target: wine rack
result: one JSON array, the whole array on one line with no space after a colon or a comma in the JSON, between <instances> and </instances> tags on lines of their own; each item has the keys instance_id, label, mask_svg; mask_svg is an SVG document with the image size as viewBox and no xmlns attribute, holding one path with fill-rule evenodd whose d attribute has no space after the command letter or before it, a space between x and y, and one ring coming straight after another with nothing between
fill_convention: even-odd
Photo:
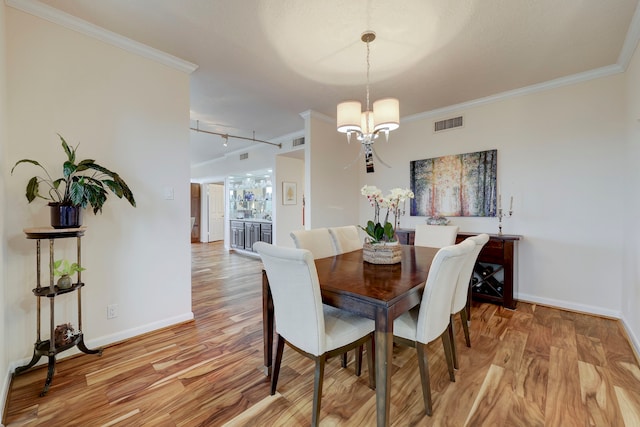
<instances>
[{"instance_id":1,"label":"wine rack","mask_svg":"<svg viewBox=\"0 0 640 427\"><path fill-rule=\"evenodd\" d=\"M515 309L517 302L513 296L515 283L517 260L517 242L523 238L519 235L489 234L490 239L479 254L470 283L469 304L472 297L478 300L488 301L500 304L509 309ZM396 233L401 244L414 245L415 229L397 229ZM471 236L479 234L475 233L459 232L455 241L458 243Z\"/></svg>"},{"instance_id":2,"label":"wine rack","mask_svg":"<svg viewBox=\"0 0 640 427\"><path fill-rule=\"evenodd\" d=\"M470 283L471 289L470 298L502 304L505 308L516 309L517 302L514 298L514 279L516 275L515 268L517 264L517 243L522 237L518 235L490 234L490 239L479 254ZM457 235L456 243L478 233L461 233Z\"/></svg>"}]
</instances>

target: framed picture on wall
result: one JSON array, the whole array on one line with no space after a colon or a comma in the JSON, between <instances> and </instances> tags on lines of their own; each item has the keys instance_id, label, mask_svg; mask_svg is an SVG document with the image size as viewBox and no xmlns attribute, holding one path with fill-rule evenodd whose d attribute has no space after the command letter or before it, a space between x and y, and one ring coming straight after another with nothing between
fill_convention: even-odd
<instances>
[{"instance_id":1,"label":"framed picture on wall","mask_svg":"<svg viewBox=\"0 0 640 427\"><path fill-rule=\"evenodd\" d=\"M468 153L414 161L410 161L410 174L411 190L415 193L415 198L411 200L411 216L417 216L436 217L440 216L483 217L496 217L497 185L497 149L478 152Z\"/></svg>"},{"instance_id":2,"label":"framed picture on wall","mask_svg":"<svg viewBox=\"0 0 640 427\"><path fill-rule=\"evenodd\" d=\"M282 201L283 205L295 205L297 202L297 189L296 183L290 182L282 182L282 197L283 197Z\"/></svg>"}]
</instances>

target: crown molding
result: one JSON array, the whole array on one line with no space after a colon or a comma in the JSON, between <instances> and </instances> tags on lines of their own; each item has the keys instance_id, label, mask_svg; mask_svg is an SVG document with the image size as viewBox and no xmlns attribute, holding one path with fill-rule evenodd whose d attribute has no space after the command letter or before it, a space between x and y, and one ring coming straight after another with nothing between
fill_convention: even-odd
<instances>
[{"instance_id":1,"label":"crown molding","mask_svg":"<svg viewBox=\"0 0 640 427\"><path fill-rule=\"evenodd\" d=\"M640 3L639 3L632 18L624 43L618 58L617 64L621 66L625 70L626 70L638 45L640 38Z\"/></svg>"},{"instance_id":2,"label":"crown molding","mask_svg":"<svg viewBox=\"0 0 640 427\"><path fill-rule=\"evenodd\" d=\"M313 110L307 110L298 114L304 119L307 120L308 118L312 118L321 120L330 123L335 122L335 118L330 117L326 115Z\"/></svg>"},{"instance_id":3,"label":"crown molding","mask_svg":"<svg viewBox=\"0 0 640 427\"><path fill-rule=\"evenodd\" d=\"M34 0L5 0L6 4L11 7L24 12L104 42L123 49L127 51L189 74L197 69L198 65L184 60L110 31L52 7Z\"/></svg>"},{"instance_id":4,"label":"crown molding","mask_svg":"<svg viewBox=\"0 0 640 427\"><path fill-rule=\"evenodd\" d=\"M595 79L609 76L624 72L624 68L618 64L614 64L585 72L576 74L521 88L508 91L482 98L429 111L408 116L401 118L401 123L441 116L449 113L500 101L507 99L526 95L544 91L582 82Z\"/></svg>"}]
</instances>

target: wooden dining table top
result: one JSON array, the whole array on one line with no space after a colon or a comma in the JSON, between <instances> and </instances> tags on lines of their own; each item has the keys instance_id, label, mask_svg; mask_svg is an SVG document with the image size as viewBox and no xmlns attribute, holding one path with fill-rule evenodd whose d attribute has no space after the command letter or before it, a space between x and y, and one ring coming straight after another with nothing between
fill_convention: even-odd
<instances>
[{"instance_id":1,"label":"wooden dining table top","mask_svg":"<svg viewBox=\"0 0 640 427\"><path fill-rule=\"evenodd\" d=\"M342 298L347 298L351 296L358 301L375 306L382 306L389 307L407 297L407 293L415 293L418 298L412 305L418 304L433 259L438 249L425 247L402 245L402 255L401 262L396 264L371 264L363 260L363 251L359 250L342 254L332 257L316 259L315 263L324 303L333 304L338 295ZM362 310L354 310L374 319L374 313L367 313ZM344 308L344 304L334 304L338 306Z\"/></svg>"}]
</instances>

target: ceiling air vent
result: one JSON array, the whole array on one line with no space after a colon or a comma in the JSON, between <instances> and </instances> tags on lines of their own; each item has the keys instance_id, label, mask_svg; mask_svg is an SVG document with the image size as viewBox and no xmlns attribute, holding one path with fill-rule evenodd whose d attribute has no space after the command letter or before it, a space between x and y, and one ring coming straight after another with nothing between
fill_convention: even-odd
<instances>
[{"instance_id":1,"label":"ceiling air vent","mask_svg":"<svg viewBox=\"0 0 640 427\"><path fill-rule=\"evenodd\" d=\"M248 153L243 153L241 154L240 155L240 160L244 160L248 159L249 156Z\"/></svg>"},{"instance_id":2,"label":"ceiling air vent","mask_svg":"<svg viewBox=\"0 0 640 427\"><path fill-rule=\"evenodd\" d=\"M304 137L300 137L300 138L293 139L293 147L295 147L300 146L305 144L305 139Z\"/></svg>"},{"instance_id":3,"label":"ceiling air vent","mask_svg":"<svg viewBox=\"0 0 640 427\"><path fill-rule=\"evenodd\" d=\"M438 132L446 130L463 126L463 116L447 119L435 122L434 125L434 132Z\"/></svg>"}]
</instances>

